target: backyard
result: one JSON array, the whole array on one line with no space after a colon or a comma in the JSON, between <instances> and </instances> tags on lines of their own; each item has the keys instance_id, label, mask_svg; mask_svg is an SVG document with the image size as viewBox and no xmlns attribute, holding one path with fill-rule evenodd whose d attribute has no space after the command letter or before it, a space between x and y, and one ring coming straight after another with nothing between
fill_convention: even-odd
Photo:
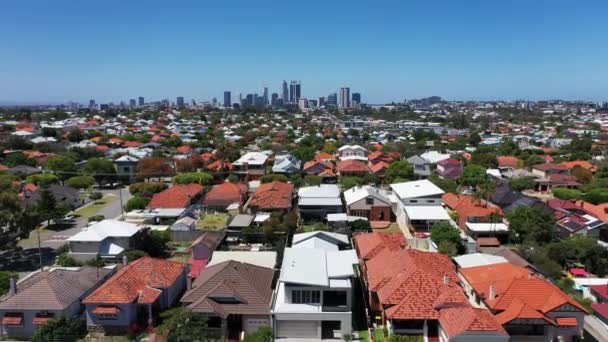
<instances>
[{"instance_id":1,"label":"backyard","mask_svg":"<svg viewBox=\"0 0 608 342\"><path fill-rule=\"evenodd\" d=\"M198 230L221 230L227 228L228 222L228 214L207 214L200 218L196 225Z\"/></svg>"},{"instance_id":2,"label":"backyard","mask_svg":"<svg viewBox=\"0 0 608 342\"><path fill-rule=\"evenodd\" d=\"M107 194L101 199L83 207L75 211L74 215L78 217L87 218L93 216L100 210L113 202L118 199L115 195L111 194Z\"/></svg>"}]
</instances>

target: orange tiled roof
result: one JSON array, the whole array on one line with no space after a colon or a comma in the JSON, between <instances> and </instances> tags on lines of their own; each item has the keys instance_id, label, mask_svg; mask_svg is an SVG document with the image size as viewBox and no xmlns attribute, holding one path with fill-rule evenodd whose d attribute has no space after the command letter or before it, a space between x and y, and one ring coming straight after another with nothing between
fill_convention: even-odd
<instances>
[{"instance_id":1,"label":"orange tiled roof","mask_svg":"<svg viewBox=\"0 0 608 342\"><path fill-rule=\"evenodd\" d=\"M368 167L364 162L357 160L342 160L344 161L339 161L337 164L337 168L340 173L366 173L370 171Z\"/></svg>"},{"instance_id":2,"label":"orange tiled roof","mask_svg":"<svg viewBox=\"0 0 608 342\"><path fill-rule=\"evenodd\" d=\"M377 162L376 164L368 163L368 166L371 172L375 174L383 171L388 169L390 165L387 163L383 161L379 161L381 162Z\"/></svg>"},{"instance_id":3,"label":"orange tiled roof","mask_svg":"<svg viewBox=\"0 0 608 342\"><path fill-rule=\"evenodd\" d=\"M292 204L294 185L287 183L276 181L271 182L263 184L262 183L254 195L250 203L251 206L266 210L281 209L287 209L291 208Z\"/></svg>"},{"instance_id":4,"label":"orange tiled roof","mask_svg":"<svg viewBox=\"0 0 608 342\"><path fill-rule=\"evenodd\" d=\"M226 182L215 186L206 194L204 202L205 205L225 205L227 206L233 203L240 203L243 199L244 194L247 192L247 185L240 183Z\"/></svg>"},{"instance_id":5,"label":"orange tiled roof","mask_svg":"<svg viewBox=\"0 0 608 342\"><path fill-rule=\"evenodd\" d=\"M125 147L133 147L131 148L139 147L143 145L143 143L138 141L127 141L122 145Z\"/></svg>"},{"instance_id":6,"label":"orange tiled roof","mask_svg":"<svg viewBox=\"0 0 608 342\"><path fill-rule=\"evenodd\" d=\"M319 161L323 161L334 160L335 158L331 154L324 152L320 152L315 156L315 160Z\"/></svg>"},{"instance_id":7,"label":"orange tiled roof","mask_svg":"<svg viewBox=\"0 0 608 342\"><path fill-rule=\"evenodd\" d=\"M595 216L599 219L605 222L608 222L608 203L604 203L596 205L580 200L576 202L577 206L589 212Z\"/></svg>"},{"instance_id":8,"label":"orange tiled roof","mask_svg":"<svg viewBox=\"0 0 608 342\"><path fill-rule=\"evenodd\" d=\"M498 156L497 159L499 168L500 167L511 167L516 168L520 160L516 157L512 156Z\"/></svg>"},{"instance_id":9,"label":"orange tiled roof","mask_svg":"<svg viewBox=\"0 0 608 342\"><path fill-rule=\"evenodd\" d=\"M357 247L357 251L361 260L369 260L378 254L381 250L386 249L392 250L394 251L403 249L407 244L405 237L402 233L370 233L366 234L356 235L355 240Z\"/></svg>"},{"instance_id":10,"label":"orange tiled roof","mask_svg":"<svg viewBox=\"0 0 608 342\"><path fill-rule=\"evenodd\" d=\"M596 166L587 161L583 160L578 160L574 161L568 161L560 163L560 164L564 166L570 170L572 170L574 167L579 166L592 172L596 172Z\"/></svg>"},{"instance_id":11,"label":"orange tiled roof","mask_svg":"<svg viewBox=\"0 0 608 342\"><path fill-rule=\"evenodd\" d=\"M439 321L443 330L444 330L449 337L456 336L466 332L497 332L502 335L508 335L504 329L494 316L487 310L479 308L474 308L467 305L459 305L452 307L448 307L440 311L440 316Z\"/></svg>"},{"instance_id":12,"label":"orange tiled roof","mask_svg":"<svg viewBox=\"0 0 608 342\"><path fill-rule=\"evenodd\" d=\"M191 151L191 147L187 145L183 145L178 147L177 148L176 150L180 153L185 154Z\"/></svg>"},{"instance_id":13,"label":"orange tiled roof","mask_svg":"<svg viewBox=\"0 0 608 342\"><path fill-rule=\"evenodd\" d=\"M199 184L187 184L183 185L175 185L154 195L146 208L184 208L189 206L193 198L195 197L203 191L203 186Z\"/></svg>"},{"instance_id":14,"label":"orange tiled roof","mask_svg":"<svg viewBox=\"0 0 608 342\"><path fill-rule=\"evenodd\" d=\"M97 303L104 304L152 303L157 299L161 292L160 289L164 289L173 285L179 278L185 274L185 265L178 262L148 257L144 257L134 261L121 269L113 276L82 301L85 304L93 304Z\"/></svg>"}]
</instances>

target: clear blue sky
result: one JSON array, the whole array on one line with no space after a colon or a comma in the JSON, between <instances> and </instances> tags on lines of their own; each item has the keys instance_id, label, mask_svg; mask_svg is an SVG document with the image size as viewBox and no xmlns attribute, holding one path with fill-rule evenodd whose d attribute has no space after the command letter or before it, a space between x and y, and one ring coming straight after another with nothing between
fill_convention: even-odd
<instances>
[{"instance_id":1,"label":"clear blue sky","mask_svg":"<svg viewBox=\"0 0 608 342\"><path fill-rule=\"evenodd\" d=\"M86 101L94 97L98 102L127 100L141 95L149 99L174 98L179 95L200 100L221 99L223 90L232 90L234 99L238 93L261 92L264 85L279 93L282 80L300 79L304 96L315 98L348 86L362 93L364 102L374 103L433 95L451 99L544 99L551 98L608 100L608 0L463 0L375 1L209 0L190 1L80 0L0 1L0 101Z\"/></svg>"}]
</instances>

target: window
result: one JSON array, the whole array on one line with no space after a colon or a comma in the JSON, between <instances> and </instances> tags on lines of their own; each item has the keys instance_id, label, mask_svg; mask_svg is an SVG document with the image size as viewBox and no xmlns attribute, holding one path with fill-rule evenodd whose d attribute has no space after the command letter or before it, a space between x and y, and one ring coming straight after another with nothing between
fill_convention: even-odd
<instances>
[{"instance_id":1,"label":"window","mask_svg":"<svg viewBox=\"0 0 608 342\"><path fill-rule=\"evenodd\" d=\"M97 316L99 320L116 320L117 318L117 314L103 313L102 314L98 314Z\"/></svg>"},{"instance_id":2,"label":"window","mask_svg":"<svg viewBox=\"0 0 608 342\"><path fill-rule=\"evenodd\" d=\"M418 200L410 200L410 203L418 203Z\"/></svg>"},{"instance_id":3,"label":"window","mask_svg":"<svg viewBox=\"0 0 608 342\"><path fill-rule=\"evenodd\" d=\"M366 204L369 205L374 205L374 198L366 198Z\"/></svg>"},{"instance_id":4,"label":"window","mask_svg":"<svg viewBox=\"0 0 608 342\"><path fill-rule=\"evenodd\" d=\"M320 291L306 290L292 290L292 303L297 304L320 304Z\"/></svg>"}]
</instances>

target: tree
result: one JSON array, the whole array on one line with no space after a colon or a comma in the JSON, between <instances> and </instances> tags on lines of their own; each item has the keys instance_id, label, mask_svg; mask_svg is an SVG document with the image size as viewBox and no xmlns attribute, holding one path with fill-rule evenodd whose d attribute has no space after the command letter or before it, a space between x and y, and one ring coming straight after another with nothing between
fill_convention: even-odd
<instances>
[{"instance_id":1,"label":"tree","mask_svg":"<svg viewBox=\"0 0 608 342\"><path fill-rule=\"evenodd\" d=\"M534 154L531 154L525 161L525 166L527 167L531 167L534 165L545 163L545 159L538 155Z\"/></svg>"},{"instance_id":2,"label":"tree","mask_svg":"<svg viewBox=\"0 0 608 342\"><path fill-rule=\"evenodd\" d=\"M302 145L298 147L297 147L294 154L300 161L304 163L314 159L315 155L316 155L316 151L313 147L309 146Z\"/></svg>"},{"instance_id":3,"label":"tree","mask_svg":"<svg viewBox=\"0 0 608 342\"><path fill-rule=\"evenodd\" d=\"M10 287L10 280L11 278L17 280L19 276L17 272L7 271L0 271L0 296L4 295L5 293L9 291Z\"/></svg>"},{"instance_id":4,"label":"tree","mask_svg":"<svg viewBox=\"0 0 608 342\"><path fill-rule=\"evenodd\" d=\"M63 181L77 174L77 169L74 158L70 156L66 155L58 155L50 158L47 161L44 165L45 169L50 171L55 174Z\"/></svg>"},{"instance_id":5,"label":"tree","mask_svg":"<svg viewBox=\"0 0 608 342\"><path fill-rule=\"evenodd\" d=\"M263 184L272 182L274 181L285 182L285 183L289 181L289 179L287 177L287 176L280 174L267 174L269 175L265 175L260 178L260 182Z\"/></svg>"},{"instance_id":6,"label":"tree","mask_svg":"<svg viewBox=\"0 0 608 342\"><path fill-rule=\"evenodd\" d=\"M584 168L579 165L575 165L571 171L571 175L574 176L579 183L586 184L590 182L593 178L593 176L592 172L587 169Z\"/></svg>"},{"instance_id":7,"label":"tree","mask_svg":"<svg viewBox=\"0 0 608 342\"><path fill-rule=\"evenodd\" d=\"M93 186L95 182L94 178L90 176L85 175L83 176L77 176L69 178L65 183L67 186L78 189L87 189Z\"/></svg>"},{"instance_id":8,"label":"tree","mask_svg":"<svg viewBox=\"0 0 608 342\"><path fill-rule=\"evenodd\" d=\"M204 172L190 172L188 173L183 173L176 175L173 179L173 184L192 184L194 183L203 185L207 185L213 183L213 176L208 173Z\"/></svg>"},{"instance_id":9,"label":"tree","mask_svg":"<svg viewBox=\"0 0 608 342\"><path fill-rule=\"evenodd\" d=\"M155 157L150 157L148 158L144 158L138 161L136 169L136 174L138 179L143 179L148 180L151 178L159 178L164 177L171 176L175 173L173 168L168 162L165 158Z\"/></svg>"},{"instance_id":10,"label":"tree","mask_svg":"<svg viewBox=\"0 0 608 342\"><path fill-rule=\"evenodd\" d=\"M597 188L599 189L594 189L588 192L583 195L583 200L595 204L599 204L608 202L608 189L604 188Z\"/></svg>"},{"instance_id":11,"label":"tree","mask_svg":"<svg viewBox=\"0 0 608 342\"><path fill-rule=\"evenodd\" d=\"M140 250L137 250L133 249L135 250L130 250L126 252L127 260L130 262L146 256L148 256L149 255L145 252Z\"/></svg>"},{"instance_id":12,"label":"tree","mask_svg":"<svg viewBox=\"0 0 608 342\"><path fill-rule=\"evenodd\" d=\"M68 133L67 138L70 142L79 142L85 139L83 132L80 129L76 128L74 129L73 129Z\"/></svg>"},{"instance_id":13,"label":"tree","mask_svg":"<svg viewBox=\"0 0 608 342\"><path fill-rule=\"evenodd\" d=\"M33 159L28 158L26 155L20 152L15 152L7 155L4 160L4 164L9 167L14 167L18 165L26 165L34 167L36 165L36 161Z\"/></svg>"},{"instance_id":14,"label":"tree","mask_svg":"<svg viewBox=\"0 0 608 342\"><path fill-rule=\"evenodd\" d=\"M456 182L450 179L446 178L442 178L440 177L436 174L432 174L432 175L428 177L428 180L438 187L442 189L444 192L449 193L457 194L457 190L458 186Z\"/></svg>"},{"instance_id":15,"label":"tree","mask_svg":"<svg viewBox=\"0 0 608 342\"><path fill-rule=\"evenodd\" d=\"M343 191L347 190L356 186L360 186L363 182L362 178L358 177L343 177L340 182Z\"/></svg>"},{"instance_id":16,"label":"tree","mask_svg":"<svg viewBox=\"0 0 608 342\"><path fill-rule=\"evenodd\" d=\"M168 184L161 182L140 182L138 183L134 183L129 186L129 190L131 194L135 196L138 195L147 197L151 197L152 195L160 192L168 188Z\"/></svg>"},{"instance_id":17,"label":"tree","mask_svg":"<svg viewBox=\"0 0 608 342\"><path fill-rule=\"evenodd\" d=\"M161 313L162 323L157 327L157 331L166 338L167 341L178 342L184 342L205 341L211 337L207 328L207 319L206 315L200 313L194 312L180 306L179 308L171 309Z\"/></svg>"},{"instance_id":18,"label":"tree","mask_svg":"<svg viewBox=\"0 0 608 342\"><path fill-rule=\"evenodd\" d=\"M50 185L50 184L54 184L58 182L58 177L52 174L42 173L38 174L34 174L27 177L26 180L27 183L34 184L38 186L46 187Z\"/></svg>"},{"instance_id":19,"label":"tree","mask_svg":"<svg viewBox=\"0 0 608 342\"><path fill-rule=\"evenodd\" d=\"M536 183L535 182L535 178L533 177L521 177L519 178L511 179L509 182L510 187L514 189L514 190L521 191L530 189L534 189Z\"/></svg>"},{"instance_id":20,"label":"tree","mask_svg":"<svg viewBox=\"0 0 608 342\"><path fill-rule=\"evenodd\" d=\"M264 326L259 328L254 332L250 334L245 335L243 342L272 342L273 340L273 334L272 330L273 329L268 326Z\"/></svg>"},{"instance_id":21,"label":"tree","mask_svg":"<svg viewBox=\"0 0 608 342\"><path fill-rule=\"evenodd\" d=\"M370 232L372 231L371 226L368 220L360 219L358 219L350 223L351 227L351 231L359 231Z\"/></svg>"},{"instance_id":22,"label":"tree","mask_svg":"<svg viewBox=\"0 0 608 342\"><path fill-rule=\"evenodd\" d=\"M128 200L125 206L125 211L129 212L135 210L145 209L148 204L149 204L150 200L150 198L148 198L140 196L134 196Z\"/></svg>"},{"instance_id":23,"label":"tree","mask_svg":"<svg viewBox=\"0 0 608 342\"><path fill-rule=\"evenodd\" d=\"M105 158L90 158L86 163L83 169L85 173L93 177L101 188L103 183L108 181L114 179L116 175L116 170L113 163L109 159Z\"/></svg>"},{"instance_id":24,"label":"tree","mask_svg":"<svg viewBox=\"0 0 608 342\"><path fill-rule=\"evenodd\" d=\"M47 225L51 226L49 221L58 219L64 216L69 210L64 206L58 205L56 199L53 194L48 187L43 187L40 193L40 198L37 202L36 206L36 210L41 219L47 221Z\"/></svg>"},{"instance_id":25,"label":"tree","mask_svg":"<svg viewBox=\"0 0 608 342\"><path fill-rule=\"evenodd\" d=\"M482 140L482 139L479 134L475 132L471 134L468 140L468 143L473 146L477 146Z\"/></svg>"},{"instance_id":26,"label":"tree","mask_svg":"<svg viewBox=\"0 0 608 342\"><path fill-rule=\"evenodd\" d=\"M304 182L309 186L316 186L322 184L323 180L323 177L314 175L308 175L304 177Z\"/></svg>"},{"instance_id":27,"label":"tree","mask_svg":"<svg viewBox=\"0 0 608 342\"><path fill-rule=\"evenodd\" d=\"M37 329L32 338L32 342L63 342L78 341L84 338L87 334L86 325L86 319L82 316L78 316L71 318L67 318L64 316L60 316L52 319Z\"/></svg>"},{"instance_id":28,"label":"tree","mask_svg":"<svg viewBox=\"0 0 608 342\"><path fill-rule=\"evenodd\" d=\"M442 242L438 244L438 252L442 254L449 255L447 256L453 257L458 255L458 246L452 242L450 241L442 241Z\"/></svg>"},{"instance_id":29,"label":"tree","mask_svg":"<svg viewBox=\"0 0 608 342\"><path fill-rule=\"evenodd\" d=\"M149 256L157 258L163 258L169 256L169 248L168 244L170 241L170 236L168 231L158 231L147 229L138 234L134 238L133 245L132 245L134 249L140 250L148 254Z\"/></svg>"},{"instance_id":30,"label":"tree","mask_svg":"<svg viewBox=\"0 0 608 342\"><path fill-rule=\"evenodd\" d=\"M433 225L431 229L431 240L439 246L446 243L451 243L455 247L457 251L461 249L462 245L460 233L459 229L453 226L448 222L438 222Z\"/></svg>"},{"instance_id":31,"label":"tree","mask_svg":"<svg viewBox=\"0 0 608 342\"><path fill-rule=\"evenodd\" d=\"M485 152L477 151L471 154L471 164L473 164L481 166L485 168L492 168L497 167L497 158L496 153L492 152Z\"/></svg>"},{"instance_id":32,"label":"tree","mask_svg":"<svg viewBox=\"0 0 608 342\"><path fill-rule=\"evenodd\" d=\"M581 198L583 194L582 193L582 192L576 189L562 188L553 188L552 190L552 194L557 198L567 200L577 200Z\"/></svg>"},{"instance_id":33,"label":"tree","mask_svg":"<svg viewBox=\"0 0 608 342\"><path fill-rule=\"evenodd\" d=\"M460 176L458 180L460 184L468 186L476 187L478 185L488 181L488 177L486 171L484 167L479 165L470 164L465 167L463 172Z\"/></svg>"},{"instance_id":34,"label":"tree","mask_svg":"<svg viewBox=\"0 0 608 342\"><path fill-rule=\"evenodd\" d=\"M386 183L395 183L407 181L415 179L414 172L414 166L404 159L399 161L395 161L390 164L386 172L385 179Z\"/></svg>"},{"instance_id":35,"label":"tree","mask_svg":"<svg viewBox=\"0 0 608 342\"><path fill-rule=\"evenodd\" d=\"M538 243L538 245L542 245L552 241L555 233L555 218L553 214L545 210L526 206L520 206L507 215L511 236L510 238L515 242L520 242L525 241Z\"/></svg>"}]
</instances>

